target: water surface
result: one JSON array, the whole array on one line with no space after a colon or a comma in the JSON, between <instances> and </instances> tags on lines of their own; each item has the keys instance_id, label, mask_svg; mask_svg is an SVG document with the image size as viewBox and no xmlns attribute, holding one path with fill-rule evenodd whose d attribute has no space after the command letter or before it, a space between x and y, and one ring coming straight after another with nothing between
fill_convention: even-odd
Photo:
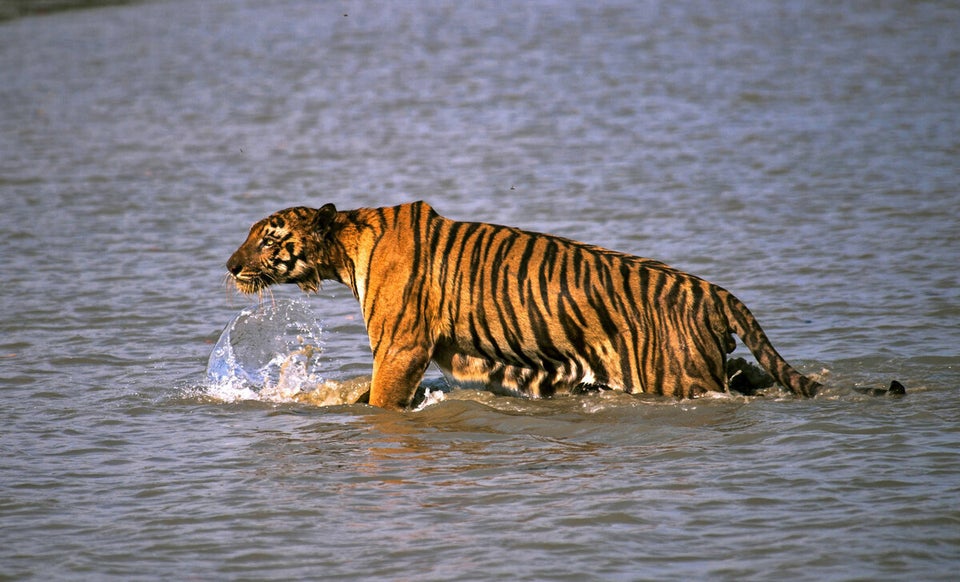
<instances>
[{"instance_id":1,"label":"water surface","mask_svg":"<svg viewBox=\"0 0 960 582\"><path fill-rule=\"evenodd\" d=\"M490 579L949 580L960 562L960 326L958 184L960 152L960 10L939 2L525 2L277 2L170 0L30 17L0 23L0 218L3 309L0 313L0 570L6 579ZM832 385L817 399L719 397L682 402L609 394L533 402L462 390L416 412L390 413L359 405L324 406L298 401L224 400L206 381L206 362L224 326L250 302L226 288L223 265L252 222L284 206L333 202L342 208L391 204L423 198L449 217L492 221L547 231L666 261L725 286L750 305L779 349L798 368ZM363 383L372 366L358 307L346 289L329 283L309 304L322 320L326 380ZM882 386L895 377L909 386L905 399L866 398L850 388ZM297 289L277 289L275 298L298 297Z\"/></svg>"}]
</instances>

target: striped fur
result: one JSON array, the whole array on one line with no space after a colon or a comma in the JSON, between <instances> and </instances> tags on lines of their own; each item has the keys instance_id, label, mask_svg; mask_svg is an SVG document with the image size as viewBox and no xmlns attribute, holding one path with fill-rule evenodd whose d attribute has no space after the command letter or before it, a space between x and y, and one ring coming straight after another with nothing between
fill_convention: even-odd
<instances>
[{"instance_id":1,"label":"striped fur","mask_svg":"<svg viewBox=\"0 0 960 582\"><path fill-rule=\"evenodd\" d=\"M659 262L557 237L489 224L453 221L440 216L424 201L399 206L338 212L331 204L318 209L300 207L283 210L255 224L244 243L226 264L241 292L255 293L272 284L295 283L306 291L317 291L322 280L336 280L351 288L361 305L374 359L370 404L397 409L408 407L428 364L433 360L448 377L458 382L543 398L593 384L629 392L689 398L727 388L726 355L734 349L736 333L777 382L799 396L813 397L820 385L795 371L776 351L748 308L725 289Z\"/></svg>"}]
</instances>

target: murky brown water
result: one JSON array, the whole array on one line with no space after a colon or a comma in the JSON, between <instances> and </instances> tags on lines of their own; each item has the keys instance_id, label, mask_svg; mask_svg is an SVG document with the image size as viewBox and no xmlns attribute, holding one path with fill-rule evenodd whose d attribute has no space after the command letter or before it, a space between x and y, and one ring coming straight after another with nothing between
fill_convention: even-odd
<instances>
[{"instance_id":1,"label":"murky brown water","mask_svg":"<svg viewBox=\"0 0 960 582\"><path fill-rule=\"evenodd\" d=\"M960 327L958 183L960 160L960 9L940 2L526 2L264 2L170 0L0 22L0 218L3 309L0 313L0 577L15 579L510 579L949 580L960 558ZM223 327L248 302L224 290L224 262L254 220L289 204L383 205L425 198L447 217L495 221L546 231L664 260L729 288L751 306L783 354L805 372L820 375L835 388L811 401L725 397L681 403L611 394L532 402L461 390L417 412L394 414L368 408L225 398L206 381L206 362ZM332 284L308 302L323 323L323 376L334 383L364 381L371 363L357 305L347 291ZM902 400L860 396L850 386L882 386L896 377L912 391Z\"/></svg>"}]
</instances>

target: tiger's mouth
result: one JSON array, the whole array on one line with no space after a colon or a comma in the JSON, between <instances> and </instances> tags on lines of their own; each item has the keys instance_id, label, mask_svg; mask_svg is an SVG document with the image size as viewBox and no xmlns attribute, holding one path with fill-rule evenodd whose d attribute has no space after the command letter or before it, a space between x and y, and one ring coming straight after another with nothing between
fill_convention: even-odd
<instances>
[{"instance_id":1,"label":"tiger's mouth","mask_svg":"<svg viewBox=\"0 0 960 582\"><path fill-rule=\"evenodd\" d=\"M294 283L303 291L308 293L320 291L321 283L320 278L315 270L298 277L280 280L262 272L256 272L245 269L237 273L230 273L233 282L238 291L244 294L257 294L272 285L283 283Z\"/></svg>"},{"instance_id":2,"label":"tiger's mouth","mask_svg":"<svg viewBox=\"0 0 960 582\"><path fill-rule=\"evenodd\" d=\"M236 273L231 273L233 282L238 291L244 294L257 294L275 282L270 277L262 273L257 273L246 270Z\"/></svg>"}]
</instances>

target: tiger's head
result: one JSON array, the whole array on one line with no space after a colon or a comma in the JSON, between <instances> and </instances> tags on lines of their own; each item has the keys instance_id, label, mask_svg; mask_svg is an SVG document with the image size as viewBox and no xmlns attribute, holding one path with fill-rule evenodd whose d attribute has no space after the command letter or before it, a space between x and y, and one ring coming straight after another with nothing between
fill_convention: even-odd
<instances>
[{"instance_id":1,"label":"tiger's head","mask_svg":"<svg viewBox=\"0 0 960 582\"><path fill-rule=\"evenodd\" d=\"M329 233L337 213L335 206L328 204L319 209L300 207L287 208L271 215L253 225L245 242L232 254L226 265L238 290L243 293L258 293L270 285L290 283L296 284L306 292L317 291L325 274L321 270L320 260L325 236Z\"/></svg>"}]
</instances>

